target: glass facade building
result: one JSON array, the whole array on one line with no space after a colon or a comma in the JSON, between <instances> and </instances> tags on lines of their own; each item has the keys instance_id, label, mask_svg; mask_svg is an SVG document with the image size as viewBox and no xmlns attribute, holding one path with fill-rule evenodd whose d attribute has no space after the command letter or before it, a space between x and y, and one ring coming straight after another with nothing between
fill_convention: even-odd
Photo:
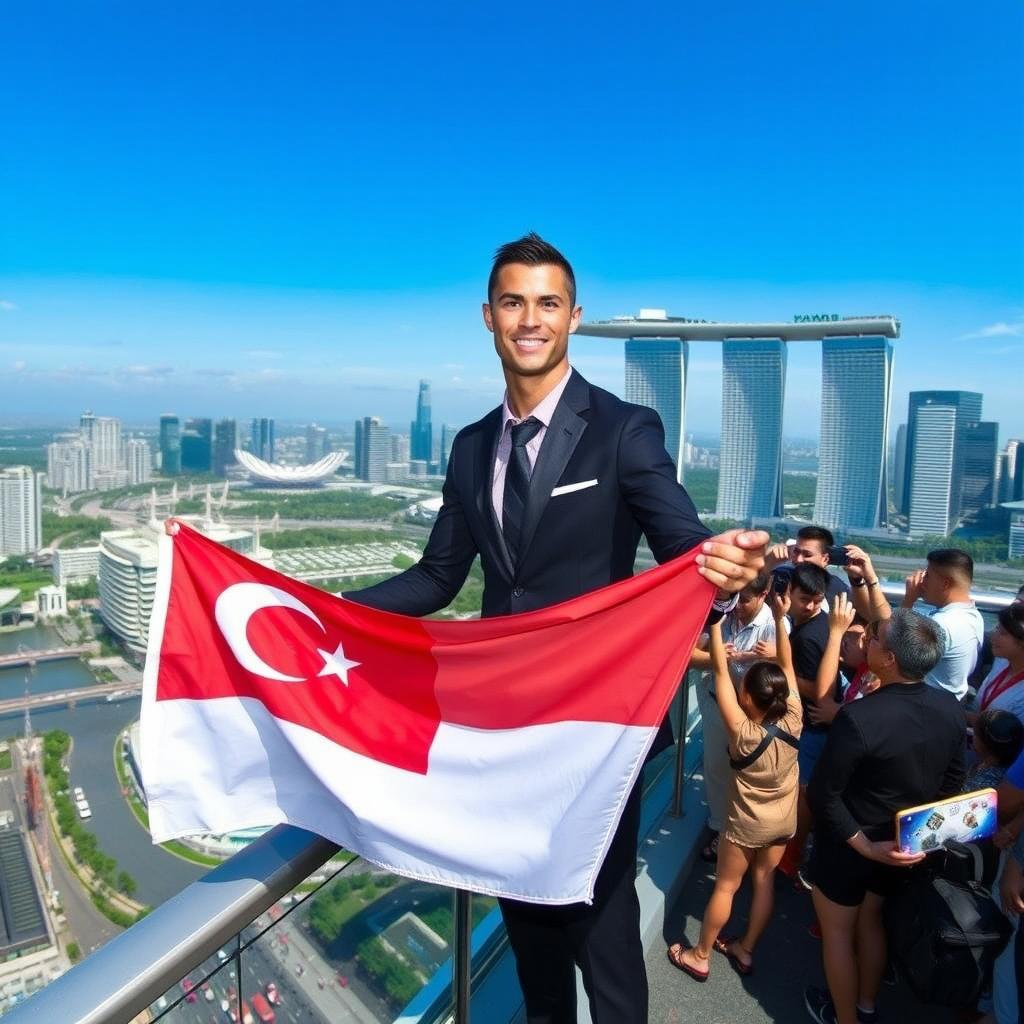
<instances>
[{"instance_id":1,"label":"glass facade building","mask_svg":"<svg viewBox=\"0 0 1024 1024\"><path fill-rule=\"evenodd\" d=\"M974 392L929 390L910 392L908 406L905 467L902 498L897 496L900 509L909 515L910 509L910 496L914 472L914 457L917 450L916 433L916 413L920 407L931 404L938 404L952 407L957 411L958 425L980 422L982 415L982 394ZM958 475L959 467L954 465L954 474Z\"/></svg>"},{"instance_id":2,"label":"glass facade building","mask_svg":"<svg viewBox=\"0 0 1024 1024\"><path fill-rule=\"evenodd\" d=\"M428 463L432 460L432 452L433 442L431 412L431 396L430 383L422 379L419 384L416 418L410 425L410 458L414 460L422 460Z\"/></svg>"},{"instance_id":3,"label":"glass facade building","mask_svg":"<svg viewBox=\"0 0 1024 1024\"><path fill-rule=\"evenodd\" d=\"M830 527L875 528L887 521L887 480L886 473L889 411L893 350L891 342L883 336L828 337L822 340L822 383L819 467L814 516L815 523Z\"/></svg>"},{"instance_id":4,"label":"glass facade building","mask_svg":"<svg viewBox=\"0 0 1024 1024\"><path fill-rule=\"evenodd\" d=\"M782 425L786 372L786 345L782 340L765 339L761 340L727 340L723 341L722 418L719 484L716 515L723 517L744 520L754 516L781 516L783 512L782 483Z\"/></svg>"},{"instance_id":5,"label":"glass facade building","mask_svg":"<svg viewBox=\"0 0 1024 1024\"><path fill-rule=\"evenodd\" d=\"M915 410L915 433L914 466L909 499L909 530L912 535L929 535L946 536L955 525L952 512L956 458L957 408L951 405L927 404Z\"/></svg>"},{"instance_id":6,"label":"glass facade building","mask_svg":"<svg viewBox=\"0 0 1024 1024\"><path fill-rule=\"evenodd\" d=\"M682 481L684 466L684 435L686 375L688 360L688 342L675 339L646 339L630 338L625 343L625 401L650 407L658 413L664 426L666 448L677 469L677 479Z\"/></svg>"},{"instance_id":7,"label":"glass facade building","mask_svg":"<svg viewBox=\"0 0 1024 1024\"><path fill-rule=\"evenodd\" d=\"M165 414L160 417L160 439L161 467L163 475L179 475L181 470L180 420L175 414Z\"/></svg>"},{"instance_id":8,"label":"glass facade building","mask_svg":"<svg viewBox=\"0 0 1024 1024\"><path fill-rule=\"evenodd\" d=\"M996 503L996 467L999 455L998 450L999 423L990 421L967 424L963 436L963 472L961 478L960 509L961 516L973 515Z\"/></svg>"}]
</instances>

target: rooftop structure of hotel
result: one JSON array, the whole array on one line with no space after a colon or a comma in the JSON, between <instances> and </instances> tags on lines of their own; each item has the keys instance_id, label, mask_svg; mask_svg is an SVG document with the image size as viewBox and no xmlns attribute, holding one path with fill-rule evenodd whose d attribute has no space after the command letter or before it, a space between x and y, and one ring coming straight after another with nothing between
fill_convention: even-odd
<instances>
[{"instance_id":1,"label":"rooftop structure of hotel","mask_svg":"<svg viewBox=\"0 0 1024 1024\"><path fill-rule=\"evenodd\" d=\"M892 315L843 318L834 315L798 318L793 322L716 323L668 316L664 310L644 309L639 315L581 324L578 334L625 340L625 398L652 407L660 414L665 428L667 448L682 480L686 384L691 342L720 342L723 346L723 400L718 515L739 519L781 515L781 455L787 343L820 341L822 349L821 444L814 519L824 525L873 529L886 521L886 459L893 350L891 339L899 338L900 324Z\"/></svg>"}]
</instances>

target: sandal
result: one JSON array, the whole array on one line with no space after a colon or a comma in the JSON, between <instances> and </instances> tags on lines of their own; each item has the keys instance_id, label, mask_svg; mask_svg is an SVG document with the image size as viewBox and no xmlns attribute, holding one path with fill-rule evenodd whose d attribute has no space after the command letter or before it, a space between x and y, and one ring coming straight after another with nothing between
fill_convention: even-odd
<instances>
[{"instance_id":1,"label":"sandal","mask_svg":"<svg viewBox=\"0 0 1024 1024\"><path fill-rule=\"evenodd\" d=\"M704 862L713 863L717 861L718 851L720 839L720 834L716 832L712 836L700 851L701 858Z\"/></svg>"},{"instance_id":2,"label":"sandal","mask_svg":"<svg viewBox=\"0 0 1024 1024\"><path fill-rule=\"evenodd\" d=\"M706 982L710 973L710 968L702 972L685 962L682 957L682 953L691 948L684 946L680 943L674 943L668 947L667 952L668 959L677 968L685 973L698 982L702 983Z\"/></svg>"},{"instance_id":3,"label":"sandal","mask_svg":"<svg viewBox=\"0 0 1024 1024\"><path fill-rule=\"evenodd\" d=\"M726 956L734 970L741 976L750 976L753 972L753 962L747 963L740 959L732 949L732 947L737 947L752 957L751 953L739 944L739 940L734 938L724 938L720 937L714 941L714 949Z\"/></svg>"}]
</instances>

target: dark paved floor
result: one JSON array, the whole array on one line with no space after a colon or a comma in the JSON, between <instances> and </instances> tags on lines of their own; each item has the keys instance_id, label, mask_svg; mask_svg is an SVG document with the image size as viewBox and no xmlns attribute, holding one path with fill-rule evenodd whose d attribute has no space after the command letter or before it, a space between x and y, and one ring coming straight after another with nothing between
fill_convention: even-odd
<instances>
[{"instance_id":1,"label":"dark paved floor","mask_svg":"<svg viewBox=\"0 0 1024 1024\"><path fill-rule=\"evenodd\" d=\"M795 1024L809 1020L801 997L806 984L824 985L820 945L806 930L814 918L809 894L797 893L780 875L776 882L776 909L774 918L757 949L755 974L742 980L719 954L712 954L712 975L706 983L696 983L669 963L664 946L653 948L646 959L651 995L650 1024ZM666 919L666 944L683 936L691 943L697 940L701 918L714 883L710 866L698 861L678 903L669 912ZM949 1024L956 1019L950 1011L923 1006L904 985L883 988L878 1002L886 1024ZM732 934L745 922L750 897L745 886L734 905Z\"/></svg>"}]
</instances>

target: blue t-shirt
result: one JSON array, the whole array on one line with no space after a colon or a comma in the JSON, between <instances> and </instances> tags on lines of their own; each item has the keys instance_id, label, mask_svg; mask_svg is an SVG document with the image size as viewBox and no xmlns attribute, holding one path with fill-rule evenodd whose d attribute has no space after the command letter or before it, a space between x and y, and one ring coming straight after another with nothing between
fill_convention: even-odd
<instances>
[{"instance_id":1,"label":"blue t-shirt","mask_svg":"<svg viewBox=\"0 0 1024 1024\"><path fill-rule=\"evenodd\" d=\"M1024 790L1024 751L1008 770L1004 779L1017 788Z\"/></svg>"}]
</instances>

